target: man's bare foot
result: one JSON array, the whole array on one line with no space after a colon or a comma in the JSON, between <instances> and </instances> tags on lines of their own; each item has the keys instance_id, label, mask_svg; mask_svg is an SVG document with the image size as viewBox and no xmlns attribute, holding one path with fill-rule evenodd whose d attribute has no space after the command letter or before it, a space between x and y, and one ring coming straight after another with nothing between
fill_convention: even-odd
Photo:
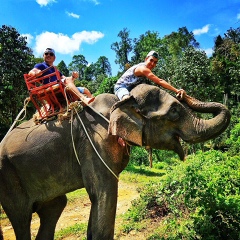
<instances>
[{"instance_id":1,"label":"man's bare foot","mask_svg":"<svg viewBox=\"0 0 240 240\"><path fill-rule=\"evenodd\" d=\"M118 137L118 143L120 146L125 147L126 145L124 140L120 137Z\"/></svg>"},{"instance_id":2,"label":"man's bare foot","mask_svg":"<svg viewBox=\"0 0 240 240\"><path fill-rule=\"evenodd\" d=\"M89 104L95 100L95 97L91 97L93 98L86 98L87 100L88 105Z\"/></svg>"},{"instance_id":3,"label":"man's bare foot","mask_svg":"<svg viewBox=\"0 0 240 240\"><path fill-rule=\"evenodd\" d=\"M81 98L82 102L83 102L83 106L85 106L89 104L95 100L95 97L90 98L84 97L85 98Z\"/></svg>"}]
</instances>

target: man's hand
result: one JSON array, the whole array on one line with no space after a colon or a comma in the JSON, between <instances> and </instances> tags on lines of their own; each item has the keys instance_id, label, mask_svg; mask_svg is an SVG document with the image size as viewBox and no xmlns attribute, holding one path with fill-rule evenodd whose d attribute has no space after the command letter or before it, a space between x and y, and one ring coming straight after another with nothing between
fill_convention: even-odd
<instances>
[{"instance_id":1,"label":"man's hand","mask_svg":"<svg viewBox=\"0 0 240 240\"><path fill-rule=\"evenodd\" d=\"M38 69L35 68L31 70L28 74L30 76L38 77L42 75L41 71L42 73L42 71Z\"/></svg>"},{"instance_id":2,"label":"man's hand","mask_svg":"<svg viewBox=\"0 0 240 240\"><path fill-rule=\"evenodd\" d=\"M74 71L72 74L72 78L75 79L77 79L79 77L79 73Z\"/></svg>"},{"instance_id":3,"label":"man's hand","mask_svg":"<svg viewBox=\"0 0 240 240\"><path fill-rule=\"evenodd\" d=\"M180 100L182 100L186 94L185 90L182 89L178 90L178 91L176 95L176 97Z\"/></svg>"}]
</instances>

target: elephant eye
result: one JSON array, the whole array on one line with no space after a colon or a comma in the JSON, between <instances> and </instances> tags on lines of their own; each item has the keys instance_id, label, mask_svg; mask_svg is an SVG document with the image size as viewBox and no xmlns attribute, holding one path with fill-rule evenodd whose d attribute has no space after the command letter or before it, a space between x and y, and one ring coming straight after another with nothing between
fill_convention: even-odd
<instances>
[{"instance_id":1,"label":"elephant eye","mask_svg":"<svg viewBox=\"0 0 240 240\"><path fill-rule=\"evenodd\" d=\"M176 106L172 106L170 109L168 116L169 120L174 121L178 119L179 117L179 110Z\"/></svg>"}]
</instances>

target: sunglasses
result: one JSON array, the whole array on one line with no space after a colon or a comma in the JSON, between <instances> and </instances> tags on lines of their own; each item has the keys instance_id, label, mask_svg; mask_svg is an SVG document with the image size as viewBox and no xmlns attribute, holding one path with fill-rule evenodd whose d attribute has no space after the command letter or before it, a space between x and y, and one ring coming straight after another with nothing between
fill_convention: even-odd
<instances>
[{"instance_id":1,"label":"sunglasses","mask_svg":"<svg viewBox=\"0 0 240 240\"><path fill-rule=\"evenodd\" d=\"M54 56L54 54L52 53L48 53L48 52L43 54L46 56L51 55L49 56Z\"/></svg>"}]
</instances>

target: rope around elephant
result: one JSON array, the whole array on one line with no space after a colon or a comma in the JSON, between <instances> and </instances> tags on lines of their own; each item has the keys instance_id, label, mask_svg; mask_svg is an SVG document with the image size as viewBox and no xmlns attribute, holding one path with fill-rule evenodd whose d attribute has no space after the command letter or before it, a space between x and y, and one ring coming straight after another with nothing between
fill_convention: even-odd
<instances>
[{"instance_id":1,"label":"rope around elephant","mask_svg":"<svg viewBox=\"0 0 240 240\"><path fill-rule=\"evenodd\" d=\"M74 109L76 114L83 127L84 131L88 138L95 152L104 165L112 174L117 180L118 182L119 180L119 178L118 177L106 163L101 156L94 145L87 131L83 122L75 108ZM80 166L81 164L79 158L78 158L76 150L75 145L73 138L72 126L73 120L73 110L70 112L72 112L71 117L71 134L73 146L75 155L76 155L77 160L79 164Z\"/></svg>"}]
</instances>

